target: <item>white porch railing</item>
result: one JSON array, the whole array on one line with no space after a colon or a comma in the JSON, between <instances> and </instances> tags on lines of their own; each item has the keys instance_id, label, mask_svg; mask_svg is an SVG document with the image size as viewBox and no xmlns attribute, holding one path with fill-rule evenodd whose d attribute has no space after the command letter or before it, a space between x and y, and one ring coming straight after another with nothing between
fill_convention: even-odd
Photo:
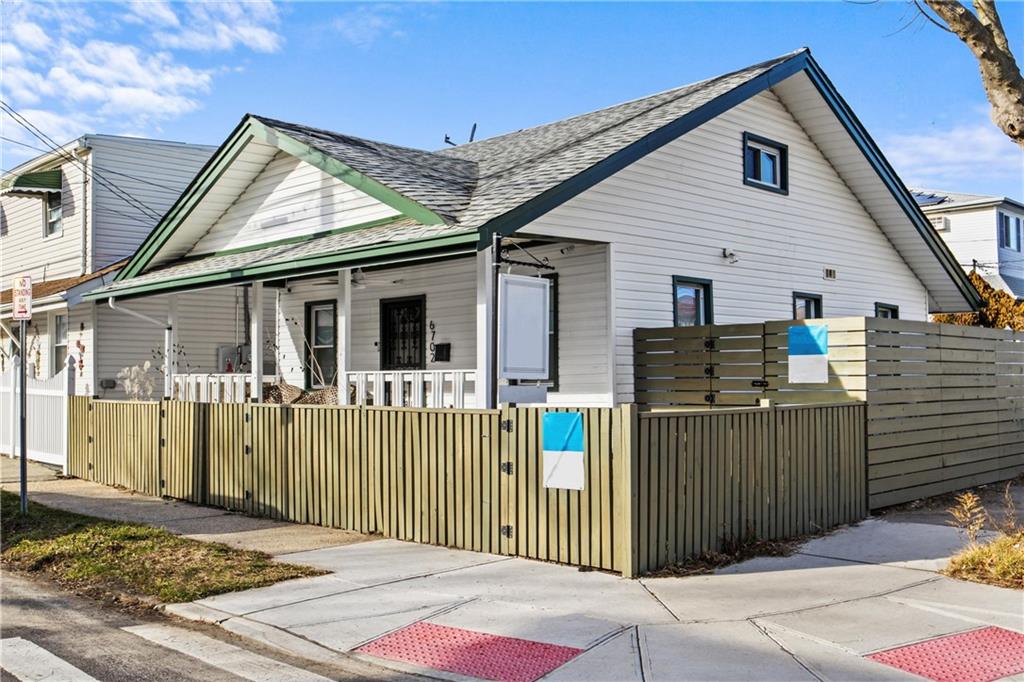
<instances>
[{"instance_id":1,"label":"white porch railing","mask_svg":"<svg viewBox=\"0 0 1024 682\"><path fill-rule=\"evenodd\" d=\"M345 381L350 389L342 398L361 405L449 408L475 407L475 369L463 370L385 371L352 371L344 373Z\"/></svg>"},{"instance_id":2,"label":"white porch railing","mask_svg":"<svg viewBox=\"0 0 1024 682\"><path fill-rule=\"evenodd\" d=\"M52 377L42 380L33 378L35 371L30 363L27 368L26 397L26 428L27 454L29 459L63 467L66 474L68 443L68 396L74 394L75 360L69 357L67 366ZM16 357L4 372L0 373L0 451L12 457L20 456L20 432L18 378L18 362Z\"/></svg>"},{"instance_id":3,"label":"white porch railing","mask_svg":"<svg viewBox=\"0 0 1024 682\"><path fill-rule=\"evenodd\" d=\"M222 374L172 374L172 399L217 403L243 403L251 396L252 375L248 373L226 373Z\"/></svg>"}]
</instances>

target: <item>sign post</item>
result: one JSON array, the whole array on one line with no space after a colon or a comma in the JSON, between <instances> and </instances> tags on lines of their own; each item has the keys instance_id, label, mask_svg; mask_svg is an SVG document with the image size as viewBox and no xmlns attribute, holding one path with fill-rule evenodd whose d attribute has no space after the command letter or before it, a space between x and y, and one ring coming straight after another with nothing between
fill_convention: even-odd
<instances>
[{"instance_id":1,"label":"sign post","mask_svg":"<svg viewBox=\"0 0 1024 682\"><path fill-rule=\"evenodd\" d=\"M26 419L27 403L26 380L26 358L27 324L32 315L32 291L31 278L27 276L14 277L12 289L12 301L13 319L19 321L19 424L20 466L20 510L22 514L27 514L28 508L27 485L27 438Z\"/></svg>"}]
</instances>

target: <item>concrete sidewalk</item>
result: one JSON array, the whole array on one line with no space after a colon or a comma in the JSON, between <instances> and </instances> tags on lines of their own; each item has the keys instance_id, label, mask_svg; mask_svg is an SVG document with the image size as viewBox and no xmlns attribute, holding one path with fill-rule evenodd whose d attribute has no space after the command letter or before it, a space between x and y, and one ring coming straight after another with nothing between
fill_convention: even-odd
<instances>
[{"instance_id":1,"label":"concrete sidewalk","mask_svg":"<svg viewBox=\"0 0 1024 682\"><path fill-rule=\"evenodd\" d=\"M543 679L557 680L709 680L896 679L917 677L864 657L870 653L992 625L1024 634L1024 596L1019 592L951 580L934 573L962 543L955 530L939 525L902 523L875 519L807 543L791 557L755 559L707 576L632 580L545 563L385 540L287 555L280 559L329 569L332 574L168 608L172 613L213 622L295 653L367 656L357 650L375 640L389 642L415 624L426 624L582 650ZM442 678L465 679L464 675L416 664L415 645L404 654L390 645L376 648L397 651L396 660L371 657L375 663Z\"/></svg>"},{"instance_id":2,"label":"concrete sidewalk","mask_svg":"<svg viewBox=\"0 0 1024 682\"><path fill-rule=\"evenodd\" d=\"M199 506L140 495L80 479L60 478L56 469L29 461L29 497L33 501L58 509L115 520L146 524L164 528L173 533L198 540L223 543L241 549L259 550L276 555L344 545L367 540L370 536L348 531L250 517L216 508ZM0 455L0 488L17 494L19 487L19 461Z\"/></svg>"}]
</instances>

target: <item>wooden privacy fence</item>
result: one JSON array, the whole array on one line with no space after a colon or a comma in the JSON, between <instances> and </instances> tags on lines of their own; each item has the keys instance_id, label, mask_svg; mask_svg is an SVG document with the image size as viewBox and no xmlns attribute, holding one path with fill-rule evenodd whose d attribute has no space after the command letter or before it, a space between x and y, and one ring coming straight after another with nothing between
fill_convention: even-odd
<instances>
[{"instance_id":1,"label":"wooden privacy fence","mask_svg":"<svg viewBox=\"0 0 1024 682\"><path fill-rule=\"evenodd\" d=\"M834 319L660 329L637 329L634 334L636 397L640 406L655 409L686 406L753 405L766 398L782 404L809 404L853 399L867 402L868 487L870 507L877 508L967 487L1011 478L1024 471L1024 333L912 321L869 318ZM793 384L788 381L787 329L794 324L826 324L829 331L828 384Z\"/></svg>"},{"instance_id":2,"label":"wooden privacy fence","mask_svg":"<svg viewBox=\"0 0 1024 682\"><path fill-rule=\"evenodd\" d=\"M543 407L490 410L192 403L188 402L135 403L75 397L70 406L70 474L147 493L232 509L259 516L381 534L399 539L637 574L750 536L781 537L852 521L864 514L864 405L641 414L634 407L563 409L582 413L584 428L584 488L579 491L544 487L542 461Z\"/></svg>"}]
</instances>

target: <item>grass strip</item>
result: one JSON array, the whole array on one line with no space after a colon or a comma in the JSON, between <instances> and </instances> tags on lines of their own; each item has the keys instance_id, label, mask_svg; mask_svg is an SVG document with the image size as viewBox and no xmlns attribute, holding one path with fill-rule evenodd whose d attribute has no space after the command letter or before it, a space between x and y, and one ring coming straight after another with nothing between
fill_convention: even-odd
<instances>
[{"instance_id":1,"label":"grass strip","mask_svg":"<svg viewBox=\"0 0 1024 682\"><path fill-rule=\"evenodd\" d=\"M1007 588L1024 589L1024 529L1013 533L1004 533L987 542L971 544L951 559L943 572L950 577Z\"/></svg>"},{"instance_id":2,"label":"grass strip","mask_svg":"<svg viewBox=\"0 0 1024 682\"><path fill-rule=\"evenodd\" d=\"M269 554L183 538L150 526L106 520L51 508L30 501L28 514L23 516L18 511L18 495L0 490L0 560L11 569L43 575L67 588L98 598L124 603L157 601L166 603L191 601L222 593L266 586L285 580L325 573L319 569L273 561Z\"/></svg>"}]
</instances>

